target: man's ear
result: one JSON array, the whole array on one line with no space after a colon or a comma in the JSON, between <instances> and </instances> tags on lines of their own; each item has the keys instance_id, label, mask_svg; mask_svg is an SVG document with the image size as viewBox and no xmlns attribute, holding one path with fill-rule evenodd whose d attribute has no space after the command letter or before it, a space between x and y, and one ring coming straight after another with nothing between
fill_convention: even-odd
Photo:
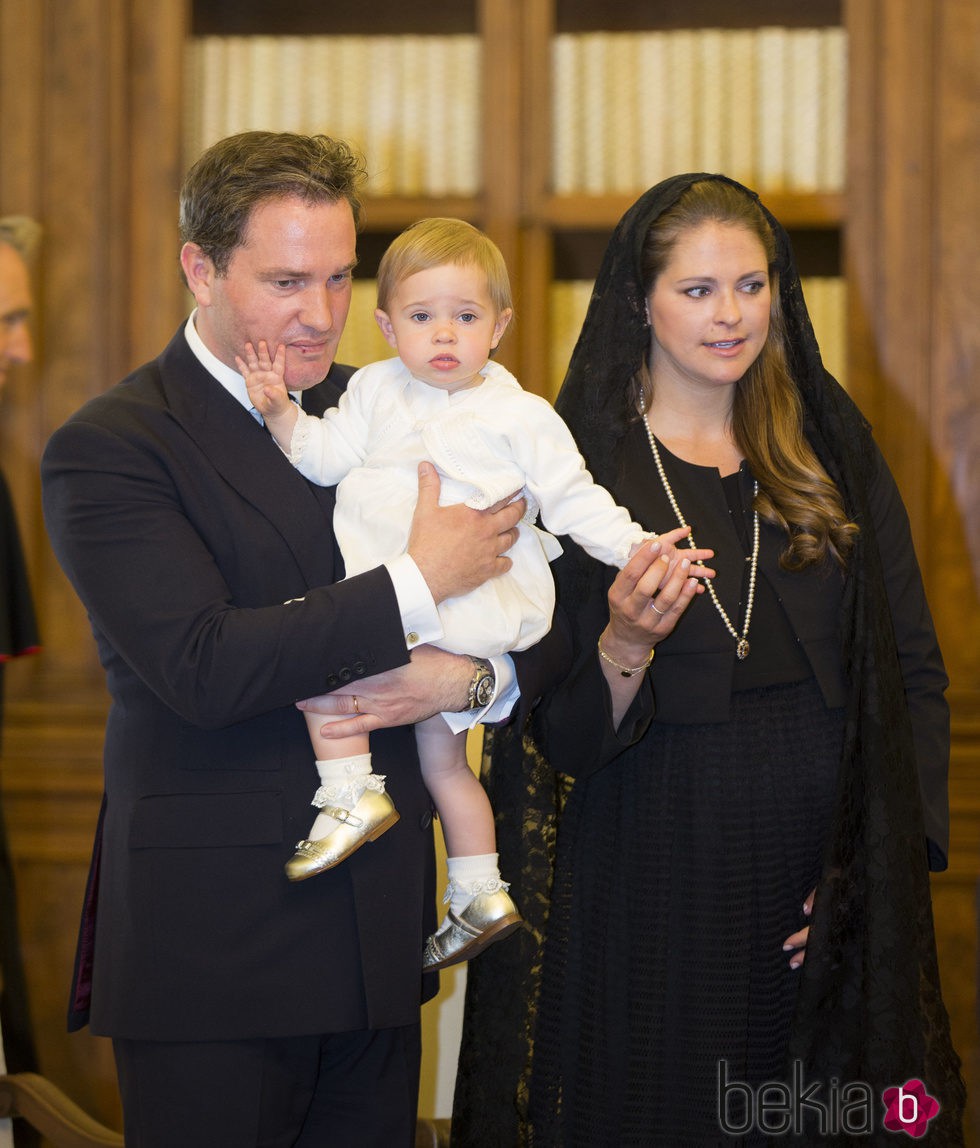
<instances>
[{"instance_id":1,"label":"man's ear","mask_svg":"<svg viewBox=\"0 0 980 1148\"><path fill-rule=\"evenodd\" d=\"M180 263L185 276L188 288L199 306L208 306L211 301L213 284L216 274L213 262L196 243L188 242L183 245L180 254Z\"/></svg>"},{"instance_id":2,"label":"man's ear","mask_svg":"<svg viewBox=\"0 0 980 1148\"><path fill-rule=\"evenodd\" d=\"M388 314L379 308L375 310L374 317L385 339L392 348L397 349L397 343L392 324Z\"/></svg>"}]
</instances>

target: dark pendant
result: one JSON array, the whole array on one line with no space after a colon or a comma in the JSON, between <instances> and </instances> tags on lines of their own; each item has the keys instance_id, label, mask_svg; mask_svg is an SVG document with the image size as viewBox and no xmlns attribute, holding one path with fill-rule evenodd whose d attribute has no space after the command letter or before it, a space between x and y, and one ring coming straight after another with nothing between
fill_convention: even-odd
<instances>
[{"instance_id":1,"label":"dark pendant","mask_svg":"<svg viewBox=\"0 0 980 1148\"><path fill-rule=\"evenodd\" d=\"M750 652L750 646L748 641L744 637L738 640L736 648L736 655L739 660L745 660L748 656Z\"/></svg>"}]
</instances>

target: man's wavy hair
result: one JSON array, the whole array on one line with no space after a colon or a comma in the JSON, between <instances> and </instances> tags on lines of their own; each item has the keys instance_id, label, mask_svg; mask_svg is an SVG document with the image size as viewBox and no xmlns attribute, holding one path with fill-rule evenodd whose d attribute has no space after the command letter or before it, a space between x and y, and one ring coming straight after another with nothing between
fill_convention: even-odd
<instances>
[{"instance_id":1,"label":"man's wavy hair","mask_svg":"<svg viewBox=\"0 0 980 1148\"><path fill-rule=\"evenodd\" d=\"M245 242L252 213L259 204L279 198L296 196L311 204L349 202L356 226L360 226L363 190L367 176L363 158L346 143L324 135L306 135L284 132L248 131L222 139L206 150L189 170L181 188L179 221L181 241L196 243L213 264L219 275L225 275L234 250Z\"/></svg>"}]
</instances>

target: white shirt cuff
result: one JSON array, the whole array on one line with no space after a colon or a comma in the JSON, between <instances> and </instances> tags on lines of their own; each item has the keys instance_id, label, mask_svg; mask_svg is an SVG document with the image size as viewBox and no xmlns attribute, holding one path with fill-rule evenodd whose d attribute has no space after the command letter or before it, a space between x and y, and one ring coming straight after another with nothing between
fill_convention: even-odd
<instances>
[{"instance_id":1,"label":"white shirt cuff","mask_svg":"<svg viewBox=\"0 0 980 1148\"><path fill-rule=\"evenodd\" d=\"M406 645L409 651L420 645L430 643L437 644L444 635L436 606L426 583L413 559L406 553L385 564L392 581L402 622Z\"/></svg>"},{"instance_id":2,"label":"white shirt cuff","mask_svg":"<svg viewBox=\"0 0 980 1148\"><path fill-rule=\"evenodd\" d=\"M488 706L483 709L442 714L452 732L457 733L474 728L479 724L492 724L506 720L510 715L520 696L520 691L512 658L508 655L501 655L488 659L494 668L496 679L495 694Z\"/></svg>"}]
</instances>

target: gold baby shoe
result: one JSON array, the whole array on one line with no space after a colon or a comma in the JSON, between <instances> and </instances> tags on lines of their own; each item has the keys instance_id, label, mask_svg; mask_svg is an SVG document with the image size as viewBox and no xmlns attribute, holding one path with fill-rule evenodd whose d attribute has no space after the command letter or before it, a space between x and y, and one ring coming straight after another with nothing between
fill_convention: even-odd
<instances>
[{"instance_id":1,"label":"gold baby shoe","mask_svg":"<svg viewBox=\"0 0 980 1148\"><path fill-rule=\"evenodd\" d=\"M502 890L477 894L466 908L458 916L450 909L438 931L426 940L423 950L423 971L433 971L472 959L493 943L504 938L520 926L522 918L509 894Z\"/></svg>"},{"instance_id":2,"label":"gold baby shoe","mask_svg":"<svg viewBox=\"0 0 980 1148\"><path fill-rule=\"evenodd\" d=\"M366 842L376 840L399 820L399 814L387 793L366 789L352 810L337 806L323 805L320 810L342 823L338 827L323 838L315 841L301 840L296 844L296 851L285 867L287 877L292 881L300 881L337 865L349 857Z\"/></svg>"}]
</instances>

